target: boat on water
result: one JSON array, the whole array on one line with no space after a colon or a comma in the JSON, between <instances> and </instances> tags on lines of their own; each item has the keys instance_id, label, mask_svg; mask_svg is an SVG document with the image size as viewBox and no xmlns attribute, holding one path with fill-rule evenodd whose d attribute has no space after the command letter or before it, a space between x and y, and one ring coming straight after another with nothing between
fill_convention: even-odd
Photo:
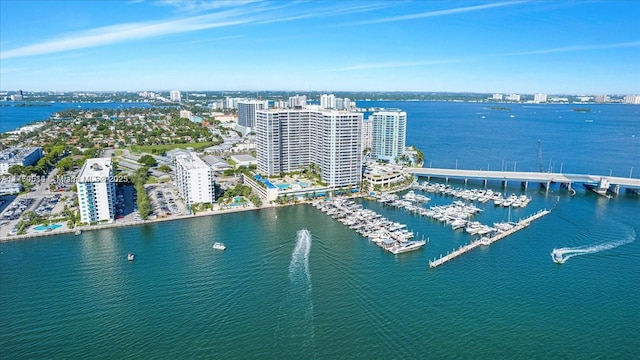
<instances>
[{"instance_id":1,"label":"boat on water","mask_svg":"<svg viewBox=\"0 0 640 360\"><path fill-rule=\"evenodd\" d=\"M74 233L75 235L79 235L81 234L81 230L78 228L77 228Z\"/></svg>"},{"instance_id":2,"label":"boat on water","mask_svg":"<svg viewBox=\"0 0 640 360\"><path fill-rule=\"evenodd\" d=\"M127 259L129 260L127 261L133 261L135 258L135 254L131 253L128 253Z\"/></svg>"},{"instance_id":3,"label":"boat on water","mask_svg":"<svg viewBox=\"0 0 640 360\"><path fill-rule=\"evenodd\" d=\"M560 252L554 249L551 254L551 256L554 262L558 264L560 264L564 263L564 260Z\"/></svg>"},{"instance_id":4,"label":"boat on water","mask_svg":"<svg viewBox=\"0 0 640 360\"><path fill-rule=\"evenodd\" d=\"M420 241L412 241L395 245L387 249L390 252L394 254L398 254L402 253L416 250L420 248L427 243L424 239Z\"/></svg>"},{"instance_id":5,"label":"boat on water","mask_svg":"<svg viewBox=\"0 0 640 360\"><path fill-rule=\"evenodd\" d=\"M220 250L225 250L226 248L226 247L223 243L219 242L215 242L212 247L213 249Z\"/></svg>"}]
</instances>

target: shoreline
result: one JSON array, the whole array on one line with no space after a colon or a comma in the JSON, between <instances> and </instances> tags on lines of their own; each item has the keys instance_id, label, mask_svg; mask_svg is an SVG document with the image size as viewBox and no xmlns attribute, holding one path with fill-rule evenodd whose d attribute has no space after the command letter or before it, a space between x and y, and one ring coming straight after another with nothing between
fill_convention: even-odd
<instances>
[{"instance_id":1,"label":"shoreline","mask_svg":"<svg viewBox=\"0 0 640 360\"><path fill-rule=\"evenodd\" d=\"M89 226L85 226L71 229L65 228L26 234L6 236L0 238L0 243L50 236L70 234L74 234L77 229L80 229L82 232L132 226L137 226L162 222L188 219L200 217L221 215L231 213L250 211L258 211L262 209L266 209L304 204L310 204L312 200L283 204L269 204L258 207L252 205L245 207L212 210L200 212L193 215L183 215L159 218L148 220L133 221L124 223L115 221L116 222ZM407 190L410 185L394 189L390 189L384 192L391 193ZM368 194L359 194L357 195L345 196L349 198L368 198ZM29 231L33 231L31 228Z\"/></svg>"}]
</instances>

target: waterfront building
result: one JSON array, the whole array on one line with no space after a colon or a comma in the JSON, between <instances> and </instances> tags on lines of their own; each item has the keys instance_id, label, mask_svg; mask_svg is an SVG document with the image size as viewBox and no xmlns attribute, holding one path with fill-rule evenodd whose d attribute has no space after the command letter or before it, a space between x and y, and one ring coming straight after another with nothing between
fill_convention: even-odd
<instances>
[{"instance_id":1,"label":"waterfront building","mask_svg":"<svg viewBox=\"0 0 640 360\"><path fill-rule=\"evenodd\" d=\"M535 94L534 95L534 103L546 103L547 101L547 94L541 93L537 93Z\"/></svg>"},{"instance_id":2,"label":"waterfront building","mask_svg":"<svg viewBox=\"0 0 640 360\"><path fill-rule=\"evenodd\" d=\"M610 97L607 95L601 94L599 94L594 97L594 101L597 103L607 103L610 101Z\"/></svg>"},{"instance_id":3,"label":"waterfront building","mask_svg":"<svg viewBox=\"0 0 640 360\"><path fill-rule=\"evenodd\" d=\"M511 101L519 102L521 97L520 96L519 94L509 94L511 95L507 96L506 100Z\"/></svg>"},{"instance_id":4,"label":"waterfront building","mask_svg":"<svg viewBox=\"0 0 640 360\"><path fill-rule=\"evenodd\" d=\"M27 166L35 164L42 156L42 147L27 147L25 148L10 148L0 151L0 175L8 174L9 168L15 165Z\"/></svg>"},{"instance_id":5,"label":"waterfront building","mask_svg":"<svg viewBox=\"0 0 640 360\"><path fill-rule=\"evenodd\" d=\"M334 188L358 184L361 180L362 154L361 140L362 132L362 113L322 110L304 110L282 109L258 111L256 120L257 154L258 172L267 176L271 176L301 170L313 164L317 169L322 181Z\"/></svg>"},{"instance_id":6,"label":"waterfront building","mask_svg":"<svg viewBox=\"0 0 640 360\"><path fill-rule=\"evenodd\" d=\"M177 90L172 90L174 91L170 91L170 100L174 102L181 102L181 92Z\"/></svg>"},{"instance_id":7,"label":"waterfront building","mask_svg":"<svg viewBox=\"0 0 640 360\"><path fill-rule=\"evenodd\" d=\"M237 102L238 116L238 125L243 127L246 129L246 133L250 132L255 126L256 111L261 110L268 109L268 100L244 100Z\"/></svg>"},{"instance_id":8,"label":"waterfront building","mask_svg":"<svg viewBox=\"0 0 640 360\"><path fill-rule=\"evenodd\" d=\"M640 95L628 95L624 97L623 102L626 104L640 104Z\"/></svg>"},{"instance_id":9,"label":"waterfront building","mask_svg":"<svg viewBox=\"0 0 640 360\"><path fill-rule=\"evenodd\" d=\"M92 158L86 160L80 172L76 181L81 222L88 224L104 221L113 221L115 218L115 213L116 193L114 177L114 170L111 158Z\"/></svg>"},{"instance_id":10,"label":"waterfront building","mask_svg":"<svg viewBox=\"0 0 640 360\"><path fill-rule=\"evenodd\" d=\"M198 203L213 203L215 200L215 180L211 167L201 159L193 151L185 154L176 155L176 183L179 191L186 204L192 205Z\"/></svg>"},{"instance_id":11,"label":"waterfront building","mask_svg":"<svg viewBox=\"0 0 640 360\"><path fill-rule=\"evenodd\" d=\"M192 115L193 115L191 111L187 110L180 110L179 114L180 118L190 119Z\"/></svg>"},{"instance_id":12,"label":"waterfront building","mask_svg":"<svg viewBox=\"0 0 640 360\"><path fill-rule=\"evenodd\" d=\"M389 110L385 111L374 112L369 118L372 126L372 140L371 153L378 159L392 162L404 154L406 143L406 127L407 117L406 112L398 110Z\"/></svg>"},{"instance_id":13,"label":"waterfront building","mask_svg":"<svg viewBox=\"0 0 640 360\"><path fill-rule=\"evenodd\" d=\"M493 93L492 100L501 101L503 100L503 94L497 93L495 93L494 95Z\"/></svg>"}]
</instances>

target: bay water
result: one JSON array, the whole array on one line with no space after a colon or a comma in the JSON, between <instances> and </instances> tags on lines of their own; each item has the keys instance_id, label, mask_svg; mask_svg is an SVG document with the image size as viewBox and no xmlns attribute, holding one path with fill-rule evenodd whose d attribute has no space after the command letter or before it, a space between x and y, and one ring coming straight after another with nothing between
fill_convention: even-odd
<instances>
[{"instance_id":1,"label":"bay water","mask_svg":"<svg viewBox=\"0 0 640 360\"><path fill-rule=\"evenodd\" d=\"M426 218L360 198L357 202L407 226L429 242L422 250L393 256L308 204L128 227L0 243L0 358L239 358L317 359L462 358L547 359L601 358L634 359L639 357L640 276L640 197L623 192L610 200L578 187L575 197L553 185L548 192L531 183L525 191L517 182L504 187L489 182L489 188L507 193L525 193L533 199L526 208L509 210L489 203L477 205L485 210L473 219L487 224L523 218L543 208L555 210L527 228L485 248L479 248L435 269L428 269L428 261L470 241L473 237ZM636 177L640 174L640 107L617 105L586 105L590 112L574 111L572 105L509 105L509 110L492 110L488 104L431 102L358 102L359 107L398 107L408 112L408 143L419 146L425 154L426 167L536 171L540 168L538 145L540 139L544 170ZM557 266L549 255L554 248L586 249ZM452 203L452 198L427 193L433 200L426 206ZM225 252L211 249L216 240L227 244ZM468 182L467 188L484 188L482 183ZM126 261L127 252L136 253L136 261ZM453 187L465 187L463 182L449 181Z\"/></svg>"}]
</instances>

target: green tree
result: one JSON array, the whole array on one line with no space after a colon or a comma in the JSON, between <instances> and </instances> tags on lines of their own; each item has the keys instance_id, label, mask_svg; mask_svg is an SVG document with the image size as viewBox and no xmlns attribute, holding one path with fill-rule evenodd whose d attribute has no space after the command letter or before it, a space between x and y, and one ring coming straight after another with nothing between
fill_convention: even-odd
<instances>
[{"instance_id":1,"label":"green tree","mask_svg":"<svg viewBox=\"0 0 640 360\"><path fill-rule=\"evenodd\" d=\"M146 154L148 155L143 155L138 161L139 163L144 165L148 167L153 167L157 165L157 162L153 156Z\"/></svg>"}]
</instances>

